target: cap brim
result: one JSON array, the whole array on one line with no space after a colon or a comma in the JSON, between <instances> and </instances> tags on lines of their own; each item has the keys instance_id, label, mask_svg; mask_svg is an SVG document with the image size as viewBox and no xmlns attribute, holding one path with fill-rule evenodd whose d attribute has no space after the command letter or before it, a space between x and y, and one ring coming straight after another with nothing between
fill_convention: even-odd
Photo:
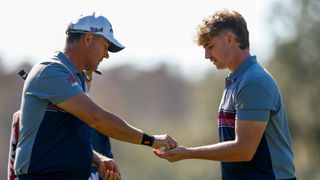
<instances>
[{"instance_id":1,"label":"cap brim","mask_svg":"<svg viewBox=\"0 0 320 180\"><path fill-rule=\"evenodd\" d=\"M125 46L124 46L115 39L113 37L109 37L107 38L111 43L110 47L109 45L108 51L113 52L118 52L125 48Z\"/></svg>"}]
</instances>

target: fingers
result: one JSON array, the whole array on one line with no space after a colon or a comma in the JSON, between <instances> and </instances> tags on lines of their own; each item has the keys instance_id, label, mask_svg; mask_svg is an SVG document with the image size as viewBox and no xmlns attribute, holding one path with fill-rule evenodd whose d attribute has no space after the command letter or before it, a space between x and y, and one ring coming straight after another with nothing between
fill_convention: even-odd
<instances>
[{"instance_id":1,"label":"fingers","mask_svg":"<svg viewBox=\"0 0 320 180\"><path fill-rule=\"evenodd\" d=\"M99 175L105 180L119 180L121 179L120 172L118 165L115 160L105 157L103 157L101 161L101 162L98 167Z\"/></svg>"},{"instance_id":2,"label":"fingers","mask_svg":"<svg viewBox=\"0 0 320 180\"><path fill-rule=\"evenodd\" d=\"M120 175L120 170L118 164L117 165L116 161L112 160L113 161L113 165L112 170L113 168L114 172Z\"/></svg>"},{"instance_id":3,"label":"fingers","mask_svg":"<svg viewBox=\"0 0 320 180\"><path fill-rule=\"evenodd\" d=\"M164 151L164 152L158 149L154 149L153 151L155 155L159 157L160 158L165 159L171 162L173 162L177 161L177 160L174 153L172 154L171 152L174 150L170 150Z\"/></svg>"},{"instance_id":4,"label":"fingers","mask_svg":"<svg viewBox=\"0 0 320 180\"><path fill-rule=\"evenodd\" d=\"M168 137L168 143L170 148L168 149L172 149L176 147L177 147L177 141L173 138L172 138L168 135L167 139Z\"/></svg>"},{"instance_id":5,"label":"fingers","mask_svg":"<svg viewBox=\"0 0 320 180\"><path fill-rule=\"evenodd\" d=\"M117 173L111 170L107 170L107 171L103 179L106 180L121 180L121 178L120 174Z\"/></svg>"},{"instance_id":6,"label":"fingers","mask_svg":"<svg viewBox=\"0 0 320 180\"><path fill-rule=\"evenodd\" d=\"M171 149L175 147L175 143L173 139L168 135L166 135L165 143L166 149L166 150Z\"/></svg>"},{"instance_id":7,"label":"fingers","mask_svg":"<svg viewBox=\"0 0 320 180\"><path fill-rule=\"evenodd\" d=\"M164 152L158 149L153 149L153 153L160 158L164 158Z\"/></svg>"},{"instance_id":8,"label":"fingers","mask_svg":"<svg viewBox=\"0 0 320 180\"><path fill-rule=\"evenodd\" d=\"M175 148L177 146L177 142L176 140L172 138L168 135L164 134L166 135L154 135L155 139L155 142L153 146L154 148L158 149L164 146L166 149L166 150Z\"/></svg>"},{"instance_id":9,"label":"fingers","mask_svg":"<svg viewBox=\"0 0 320 180\"><path fill-rule=\"evenodd\" d=\"M168 135L164 135L165 138L164 139L165 142L164 143L165 147L166 145L166 150L175 148L177 145L177 144L176 140L175 140Z\"/></svg>"},{"instance_id":10,"label":"fingers","mask_svg":"<svg viewBox=\"0 0 320 180\"><path fill-rule=\"evenodd\" d=\"M110 170L107 170L104 177L103 176L103 180L113 180L113 173L111 174Z\"/></svg>"},{"instance_id":11,"label":"fingers","mask_svg":"<svg viewBox=\"0 0 320 180\"><path fill-rule=\"evenodd\" d=\"M190 157L187 155L189 151L190 153L189 149L183 146L178 146L173 149L168 150L164 151L162 151L159 149L155 149L154 148L153 153L160 158L165 159L171 162L179 161L180 160L187 159Z\"/></svg>"},{"instance_id":12,"label":"fingers","mask_svg":"<svg viewBox=\"0 0 320 180\"><path fill-rule=\"evenodd\" d=\"M104 178L102 179L107 180L113 180L114 175L113 177L114 174L113 171L107 170Z\"/></svg>"},{"instance_id":13,"label":"fingers","mask_svg":"<svg viewBox=\"0 0 320 180\"><path fill-rule=\"evenodd\" d=\"M113 170L110 171L110 175L114 176L112 177L114 178L110 180L117 180L121 179L120 172L120 170L117 164L114 160L112 160L113 162L111 169Z\"/></svg>"}]
</instances>

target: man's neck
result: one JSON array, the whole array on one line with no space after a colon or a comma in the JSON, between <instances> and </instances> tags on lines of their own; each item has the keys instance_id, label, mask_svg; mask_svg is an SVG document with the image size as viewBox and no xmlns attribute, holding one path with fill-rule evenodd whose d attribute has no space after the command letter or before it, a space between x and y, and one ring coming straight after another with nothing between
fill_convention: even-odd
<instances>
[{"instance_id":1,"label":"man's neck","mask_svg":"<svg viewBox=\"0 0 320 180\"><path fill-rule=\"evenodd\" d=\"M251 57L249 50L250 49L241 50L241 49L237 52L236 52L233 58L231 66L228 69L232 72L234 72L250 55Z\"/></svg>"},{"instance_id":2,"label":"man's neck","mask_svg":"<svg viewBox=\"0 0 320 180\"><path fill-rule=\"evenodd\" d=\"M82 52L76 49L78 48L74 47L68 47L66 48L65 49L64 54L67 56L70 61L74 64L76 68L80 71L84 70L82 63L83 58L80 52Z\"/></svg>"}]
</instances>

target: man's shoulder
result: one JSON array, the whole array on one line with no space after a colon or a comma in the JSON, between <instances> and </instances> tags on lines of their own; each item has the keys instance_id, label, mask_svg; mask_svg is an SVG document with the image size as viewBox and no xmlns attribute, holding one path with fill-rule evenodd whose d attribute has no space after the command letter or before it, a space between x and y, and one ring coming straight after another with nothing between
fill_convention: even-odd
<instances>
[{"instance_id":1,"label":"man's shoulder","mask_svg":"<svg viewBox=\"0 0 320 180\"><path fill-rule=\"evenodd\" d=\"M272 76L271 73L269 73L267 69L266 69L262 66L260 64L256 63L248 68L242 75L240 79L241 79L241 83L246 84L257 83L263 85L270 85L275 83L275 81Z\"/></svg>"},{"instance_id":2,"label":"man's shoulder","mask_svg":"<svg viewBox=\"0 0 320 180\"><path fill-rule=\"evenodd\" d=\"M261 92L265 92L270 95L277 97L280 94L278 86L276 82L270 73L263 67L257 63L249 68L240 76L239 77L237 87L237 93L243 92L245 91L250 94L251 93Z\"/></svg>"},{"instance_id":3,"label":"man's shoulder","mask_svg":"<svg viewBox=\"0 0 320 180\"><path fill-rule=\"evenodd\" d=\"M34 65L29 73L24 85L26 91L32 91L38 90L41 88L45 87L46 88L55 86L55 82L59 82L56 80L52 80L54 79L67 78L73 75L72 74L72 73L67 70L64 66L61 61L54 60L54 59L49 58L39 61Z\"/></svg>"},{"instance_id":4,"label":"man's shoulder","mask_svg":"<svg viewBox=\"0 0 320 180\"><path fill-rule=\"evenodd\" d=\"M37 77L51 75L57 75L60 73L68 72L65 67L65 66L62 61L56 60L57 59L47 58L49 59L44 59L39 61L34 65L29 74L29 76L33 76Z\"/></svg>"}]
</instances>

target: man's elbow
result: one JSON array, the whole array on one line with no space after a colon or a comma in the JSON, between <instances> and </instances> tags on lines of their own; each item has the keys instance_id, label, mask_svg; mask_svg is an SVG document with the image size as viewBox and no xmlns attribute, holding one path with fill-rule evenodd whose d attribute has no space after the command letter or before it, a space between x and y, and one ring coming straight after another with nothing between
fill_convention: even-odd
<instances>
[{"instance_id":1,"label":"man's elbow","mask_svg":"<svg viewBox=\"0 0 320 180\"><path fill-rule=\"evenodd\" d=\"M247 148L243 150L241 154L242 160L242 161L247 162L251 161L253 158L255 154L256 150L251 150Z\"/></svg>"},{"instance_id":2,"label":"man's elbow","mask_svg":"<svg viewBox=\"0 0 320 180\"><path fill-rule=\"evenodd\" d=\"M240 160L240 161L247 162L251 161L253 158L255 154L257 149L255 148L249 148L251 147L247 144L240 144L242 145L238 144L241 146L238 146L238 154L239 152L238 156Z\"/></svg>"},{"instance_id":3,"label":"man's elbow","mask_svg":"<svg viewBox=\"0 0 320 180\"><path fill-rule=\"evenodd\" d=\"M243 156L243 160L244 162L248 162L252 160L254 156L254 154L247 154Z\"/></svg>"}]
</instances>

